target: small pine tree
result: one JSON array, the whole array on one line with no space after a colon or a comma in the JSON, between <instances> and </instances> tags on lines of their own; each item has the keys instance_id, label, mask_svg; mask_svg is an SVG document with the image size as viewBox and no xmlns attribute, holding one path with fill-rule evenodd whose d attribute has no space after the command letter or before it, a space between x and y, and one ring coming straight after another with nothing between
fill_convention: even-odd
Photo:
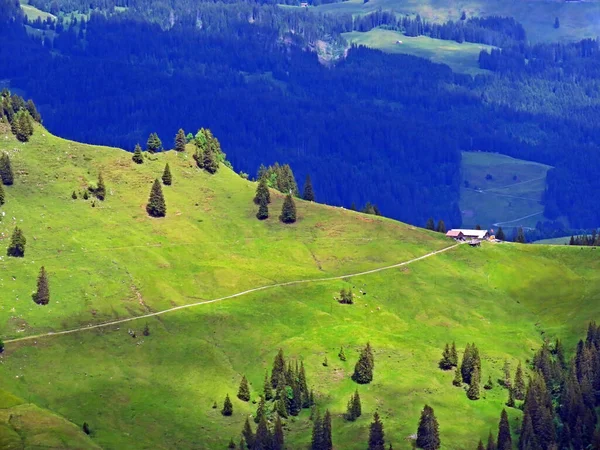
<instances>
[{"instance_id":1,"label":"small pine tree","mask_svg":"<svg viewBox=\"0 0 600 450\"><path fill-rule=\"evenodd\" d=\"M261 395L259 402L256 413L254 418L254 422L258 424L262 417L264 417L266 413L266 406L264 398Z\"/></svg>"},{"instance_id":2,"label":"small pine tree","mask_svg":"<svg viewBox=\"0 0 600 450\"><path fill-rule=\"evenodd\" d=\"M269 212L267 204L265 202L261 202L258 210L256 216L258 220L264 220L268 218L269 216Z\"/></svg>"},{"instance_id":3,"label":"small pine tree","mask_svg":"<svg viewBox=\"0 0 600 450\"><path fill-rule=\"evenodd\" d=\"M152 217L164 217L166 214L166 206L160 183L157 178L153 184L146 209L148 214Z\"/></svg>"},{"instance_id":4,"label":"small pine tree","mask_svg":"<svg viewBox=\"0 0 600 450\"><path fill-rule=\"evenodd\" d=\"M254 433L250 424L250 422L248 418L246 416L246 418L242 432L242 435L244 440L246 444L250 449L253 447L254 443Z\"/></svg>"},{"instance_id":5,"label":"small pine tree","mask_svg":"<svg viewBox=\"0 0 600 450\"><path fill-rule=\"evenodd\" d=\"M97 186L94 190L94 194L96 198L102 201L105 199L106 193L106 187L103 178L102 173L99 173L98 178Z\"/></svg>"},{"instance_id":6,"label":"small pine tree","mask_svg":"<svg viewBox=\"0 0 600 450\"><path fill-rule=\"evenodd\" d=\"M82 426L83 433L84 432L86 435L90 435L91 433L90 427L89 426L87 422L84 422Z\"/></svg>"},{"instance_id":7,"label":"small pine tree","mask_svg":"<svg viewBox=\"0 0 600 450\"><path fill-rule=\"evenodd\" d=\"M221 412L222 416L231 416L233 413L233 405L228 394L227 394L224 401L223 408Z\"/></svg>"},{"instance_id":8,"label":"small pine tree","mask_svg":"<svg viewBox=\"0 0 600 450\"><path fill-rule=\"evenodd\" d=\"M354 381L360 384L367 384L371 382L373 378L373 368L374 366L372 358L372 354L370 351L370 346L364 348L361 352L359 359L356 364L352 378Z\"/></svg>"},{"instance_id":9,"label":"small pine tree","mask_svg":"<svg viewBox=\"0 0 600 450\"><path fill-rule=\"evenodd\" d=\"M237 396L240 400L248 402L250 399L250 390L248 382L246 376L244 375L240 383L238 392Z\"/></svg>"},{"instance_id":10,"label":"small pine tree","mask_svg":"<svg viewBox=\"0 0 600 450\"><path fill-rule=\"evenodd\" d=\"M435 224L433 218L429 218L427 221L425 228L432 231L435 229Z\"/></svg>"},{"instance_id":11,"label":"small pine tree","mask_svg":"<svg viewBox=\"0 0 600 450\"><path fill-rule=\"evenodd\" d=\"M143 330L143 335L147 337L148 336L150 335L150 329L148 323L146 323Z\"/></svg>"},{"instance_id":12,"label":"small pine tree","mask_svg":"<svg viewBox=\"0 0 600 450\"><path fill-rule=\"evenodd\" d=\"M326 450L333 450L332 437L332 421L330 412L327 409L322 423L322 434L323 444L321 449Z\"/></svg>"},{"instance_id":13,"label":"small pine tree","mask_svg":"<svg viewBox=\"0 0 600 450\"><path fill-rule=\"evenodd\" d=\"M355 420L362 415L362 411L361 400L358 391L357 389L351 397L348 403L347 408L347 412L345 416L347 420L351 421Z\"/></svg>"},{"instance_id":14,"label":"small pine tree","mask_svg":"<svg viewBox=\"0 0 600 450\"><path fill-rule=\"evenodd\" d=\"M265 371L265 375L263 388L263 392L265 400L269 401L273 398L272 387L270 382L268 378L268 373L269 372Z\"/></svg>"},{"instance_id":15,"label":"small pine tree","mask_svg":"<svg viewBox=\"0 0 600 450\"><path fill-rule=\"evenodd\" d=\"M282 349L279 349L278 353L274 359L272 371L271 376L271 385L273 388L277 388L280 380L283 375L283 380L285 380L285 359L284 354Z\"/></svg>"},{"instance_id":16,"label":"small pine tree","mask_svg":"<svg viewBox=\"0 0 600 450\"><path fill-rule=\"evenodd\" d=\"M216 173L219 167L219 163L215 152L212 148L208 147L203 151L203 168L208 172L212 174Z\"/></svg>"},{"instance_id":17,"label":"small pine tree","mask_svg":"<svg viewBox=\"0 0 600 450\"><path fill-rule=\"evenodd\" d=\"M71 196L73 200L76 200L78 197L76 191L73 191L72 194L72 196Z\"/></svg>"},{"instance_id":18,"label":"small pine tree","mask_svg":"<svg viewBox=\"0 0 600 450\"><path fill-rule=\"evenodd\" d=\"M477 448L477 450L485 450L484 444L483 443L481 439L480 438Z\"/></svg>"},{"instance_id":19,"label":"small pine tree","mask_svg":"<svg viewBox=\"0 0 600 450\"><path fill-rule=\"evenodd\" d=\"M4 152L0 157L0 176L1 180L4 185L9 186L14 183L14 176L9 156Z\"/></svg>"},{"instance_id":20,"label":"small pine tree","mask_svg":"<svg viewBox=\"0 0 600 450\"><path fill-rule=\"evenodd\" d=\"M440 448L439 428L437 420L435 416L433 408L427 405L425 405L420 418L417 434L416 445L419 448L426 450L436 450Z\"/></svg>"},{"instance_id":21,"label":"small pine tree","mask_svg":"<svg viewBox=\"0 0 600 450\"><path fill-rule=\"evenodd\" d=\"M496 443L495 443L493 434L490 430L486 447L486 450L496 450Z\"/></svg>"},{"instance_id":22,"label":"small pine tree","mask_svg":"<svg viewBox=\"0 0 600 450\"><path fill-rule=\"evenodd\" d=\"M172 184L172 177L169 165L170 164L166 163L162 177L163 184L169 186Z\"/></svg>"},{"instance_id":23,"label":"small pine tree","mask_svg":"<svg viewBox=\"0 0 600 450\"><path fill-rule=\"evenodd\" d=\"M227 448L230 449L235 449L236 447L236 445L233 439L234 438L231 438L228 444Z\"/></svg>"},{"instance_id":24,"label":"small pine tree","mask_svg":"<svg viewBox=\"0 0 600 450\"><path fill-rule=\"evenodd\" d=\"M519 362L515 375L513 388L514 398L521 401L525 399L525 385L522 366L521 362Z\"/></svg>"},{"instance_id":25,"label":"small pine tree","mask_svg":"<svg viewBox=\"0 0 600 450\"><path fill-rule=\"evenodd\" d=\"M267 204L271 202L270 193L267 183L266 176L260 178L258 183L254 199L254 203L259 205L263 203Z\"/></svg>"},{"instance_id":26,"label":"small pine tree","mask_svg":"<svg viewBox=\"0 0 600 450\"><path fill-rule=\"evenodd\" d=\"M283 426L281 419L278 415L276 418L274 430L273 435L273 439L272 450L284 450L285 446Z\"/></svg>"},{"instance_id":27,"label":"small pine tree","mask_svg":"<svg viewBox=\"0 0 600 450\"><path fill-rule=\"evenodd\" d=\"M493 389L493 381L491 375L490 377L489 375L488 380L484 386L485 391L486 390L490 390Z\"/></svg>"},{"instance_id":28,"label":"small pine tree","mask_svg":"<svg viewBox=\"0 0 600 450\"><path fill-rule=\"evenodd\" d=\"M455 342L452 342L451 348L450 351L450 362L452 366L452 367L456 367L458 364L458 356L456 347Z\"/></svg>"},{"instance_id":29,"label":"small pine tree","mask_svg":"<svg viewBox=\"0 0 600 450\"><path fill-rule=\"evenodd\" d=\"M279 217L281 222L288 224L296 222L297 217L296 216L296 206L291 194L287 194L282 207L282 211L280 217Z\"/></svg>"},{"instance_id":30,"label":"small pine tree","mask_svg":"<svg viewBox=\"0 0 600 450\"><path fill-rule=\"evenodd\" d=\"M315 197L313 189L311 180L310 175L307 175L304 187L303 198L304 200L309 201L314 201Z\"/></svg>"},{"instance_id":31,"label":"small pine tree","mask_svg":"<svg viewBox=\"0 0 600 450\"><path fill-rule=\"evenodd\" d=\"M89 199L89 195L87 190L83 193L82 197L84 200L88 200Z\"/></svg>"},{"instance_id":32,"label":"small pine tree","mask_svg":"<svg viewBox=\"0 0 600 450\"><path fill-rule=\"evenodd\" d=\"M515 391L514 387L510 387L508 390L508 399L506 403L506 406L513 408L515 407Z\"/></svg>"},{"instance_id":33,"label":"small pine tree","mask_svg":"<svg viewBox=\"0 0 600 450\"><path fill-rule=\"evenodd\" d=\"M4 190L3 185L4 184L0 183L0 206L4 205L5 201L5 194Z\"/></svg>"},{"instance_id":34,"label":"small pine tree","mask_svg":"<svg viewBox=\"0 0 600 450\"><path fill-rule=\"evenodd\" d=\"M50 299L50 295L49 284L47 274L44 266L42 266L38 277L37 284L37 288L36 292L32 296L33 300L36 304L43 305L47 305Z\"/></svg>"},{"instance_id":35,"label":"small pine tree","mask_svg":"<svg viewBox=\"0 0 600 450\"><path fill-rule=\"evenodd\" d=\"M443 220L439 220L438 223L436 231L440 233L446 234L446 228L445 224Z\"/></svg>"},{"instance_id":36,"label":"small pine tree","mask_svg":"<svg viewBox=\"0 0 600 450\"><path fill-rule=\"evenodd\" d=\"M12 257L24 257L26 244L26 239L23 233L20 228L16 227L15 228L11 237L11 241L7 249L7 256Z\"/></svg>"},{"instance_id":37,"label":"small pine tree","mask_svg":"<svg viewBox=\"0 0 600 450\"><path fill-rule=\"evenodd\" d=\"M476 366L471 375L471 382L469 388L467 392L467 397L471 400L478 400L480 397L480 379L479 370Z\"/></svg>"},{"instance_id":38,"label":"small pine tree","mask_svg":"<svg viewBox=\"0 0 600 450\"><path fill-rule=\"evenodd\" d=\"M510 388L511 386L510 364L507 360L506 360L503 367L503 372L504 378L502 381L502 385L506 388Z\"/></svg>"},{"instance_id":39,"label":"small pine tree","mask_svg":"<svg viewBox=\"0 0 600 450\"><path fill-rule=\"evenodd\" d=\"M499 227L497 232L495 236L497 240L502 240L502 241L506 239L505 234L502 228L503 227Z\"/></svg>"},{"instance_id":40,"label":"small pine tree","mask_svg":"<svg viewBox=\"0 0 600 450\"><path fill-rule=\"evenodd\" d=\"M508 416L505 409L503 409L501 415L499 426L498 436L497 441L497 450L512 450L512 440L510 430L510 425L508 420Z\"/></svg>"},{"instance_id":41,"label":"small pine tree","mask_svg":"<svg viewBox=\"0 0 600 450\"><path fill-rule=\"evenodd\" d=\"M519 227L517 234L517 236L515 242L520 243L525 243L526 241L526 240L523 229L522 227Z\"/></svg>"},{"instance_id":42,"label":"small pine tree","mask_svg":"<svg viewBox=\"0 0 600 450\"><path fill-rule=\"evenodd\" d=\"M263 415L260 420L258 424L256 432L254 438L254 444L252 447L253 450L270 450L271 448L273 438L269 429L267 423L265 416Z\"/></svg>"},{"instance_id":43,"label":"small pine tree","mask_svg":"<svg viewBox=\"0 0 600 450\"><path fill-rule=\"evenodd\" d=\"M455 369L455 374L452 384L457 387L461 387L462 385L462 377L461 372L459 367L457 366Z\"/></svg>"},{"instance_id":44,"label":"small pine tree","mask_svg":"<svg viewBox=\"0 0 600 450\"><path fill-rule=\"evenodd\" d=\"M345 361L347 360L344 352L343 346L341 346L340 351L338 355L341 361Z\"/></svg>"},{"instance_id":45,"label":"small pine tree","mask_svg":"<svg viewBox=\"0 0 600 450\"><path fill-rule=\"evenodd\" d=\"M375 412L373 416L373 421L370 425L369 433L368 450L385 450L384 444L385 445L383 425L377 412Z\"/></svg>"},{"instance_id":46,"label":"small pine tree","mask_svg":"<svg viewBox=\"0 0 600 450\"><path fill-rule=\"evenodd\" d=\"M181 152L185 151L186 142L187 142L185 134L183 129L179 129L179 130L175 138L175 150L179 152Z\"/></svg>"},{"instance_id":47,"label":"small pine tree","mask_svg":"<svg viewBox=\"0 0 600 450\"><path fill-rule=\"evenodd\" d=\"M318 411L317 411L313 418L313 426L311 444L311 450L322 450L324 441L323 436L323 421Z\"/></svg>"},{"instance_id":48,"label":"small pine tree","mask_svg":"<svg viewBox=\"0 0 600 450\"><path fill-rule=\"evenodd\" d=\"M442 357L438 364L441 370L448 370L452 369L453 365L452 364L451 352L449 344L446 344L442 354Z\"/></svg>"},{"instance_id":49,"label":"small pine tree","mask_svg":"<svg viewBox=\"0 0 600 450\"><path fill-rule=\"evenodd\" d=\"M138 144L136 144L132 158L133 162L137 164L142 164L144 161L141 147L138 142Z\"/></svg>"},{"instance_id":50,"label":"small pine tree","mask_svg":"<svg viewBox=\"0 0 600 450\"><path fill-rule=\"evenodd\" d=\"M149 153L153 153L161 151L162 147L162 143L160 139L156 133L151 133L148 138L146 148Z\"/></svg>"}]
</instances>

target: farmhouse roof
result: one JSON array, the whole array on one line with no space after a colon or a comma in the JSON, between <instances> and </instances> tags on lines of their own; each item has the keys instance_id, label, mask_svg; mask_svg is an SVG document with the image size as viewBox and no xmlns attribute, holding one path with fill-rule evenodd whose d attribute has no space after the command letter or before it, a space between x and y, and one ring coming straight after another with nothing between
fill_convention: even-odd
<instances>
[{"instance_id":1,"label":"farmhouse roof","mask_svg":"<svg viewBox=\"0 0 600 450\"><path fill-rule=\"evenodd\" d=\"M453 238L460 237L461 233L462 234L461 230L459 230L451 229L453 230L449 230L446 234L447 237L451 237Z\"/></svg>"},{"instance_id":2,"label":"farmhouse roof","mask_svg":"<svg viewBox=\"0 0 600 450\"><path fill-rule=\"evenodd\" d=\"M454 230L450 230L450 232L454 232L461 233L466 237L472 238L483 239L489 234L487 230L483 230L463 229L452 229Z\"/></svg>"}]
</instances>

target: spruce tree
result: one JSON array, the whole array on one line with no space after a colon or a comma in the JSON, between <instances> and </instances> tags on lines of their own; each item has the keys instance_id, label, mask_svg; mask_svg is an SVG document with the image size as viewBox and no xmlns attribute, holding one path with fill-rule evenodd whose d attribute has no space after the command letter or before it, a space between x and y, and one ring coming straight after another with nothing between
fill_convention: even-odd
<instances>
[{"instance_id":1,"label":"spruce tree","mask_svg":"<svg viewBox=\"0 0 600 450\"><path fill-rule=\"evenodd\" d=\"M271 386L277 389L280 376L285 374L285 360L283 350L280 348L274 360L271 375Z\"/></svg>"},{"instance_id":2,"label":"spruce tree","mask_svg":"<svg viewBox=\"0 0 600 450\"><path fill-rule=\"evenodd\" d=\"M497 450L512 450L512 442L510 430L510 425L508 420L508 416L505 409L503 409L501 414L501 418L499 423L499 427L497 441Z\"/></svg>"},{"instance_id":3,"label":"spruce tree","mask_svg":"<svg viewBox=\"0 0 600 450\"><path fill-rule=\"evenodd\" d=\"M507 360L506 360L503 366L503 374L504 378L502 381L503 386L506 388L510 388L511 386L510 364Z\"/></svg>"},{"instance_id":4,"label":"spruce tree","mask_svg":"<svg viewBox=\"0 0 600 450\"><path fill-rule=\"evenodd\" d=\"M525 399L525 385L522 366L521 362L519 362L515 375L513 387L514 398L521 401Z\"/></svg>"},{"instance_id":5,"label":"spruce tree","mask_svg":"<svg viewBox=\"0 0 600 450\"><path fill-rule=\"evenodd\" d=\"M237 397L241 400L246 402L250 400L250 390L248 382L246 376L244 375L240 383L238 392Z\"/></svg>"},{"instance_id":6,"label":"spruce tree","mask_svg":"<svg viewBox=\"0 0 600 450\"><path fill-rule=\"evenodd\" d=\"M346 420L351 421L355 421L362 413L360 398L357 390L350 398L347 405L347 411L345 415Z\"/></svg>"},{"instance_id":7,"label":"spruce tree","mask_svg":"<svg viewBox=\"0 0 600 450\"><path fill-rule=\"evenodd\" d=\"M148 138L146 147L148 152L151 153L159 152L162 148L162 143L157 134L155 133L151 133Z\"/></svg>"},{"instance_id":8,"label":"spruce tree","mask_svg":"<svg viewBox=\"0 0 600 450\"><path fill-rule=\"evenodd\" d=\"M470 384L471 374L474 366L473 353L471 345L467 343L463 356L462 362L460 368L463 382Z\"/></svg>"},{"instance_id":9,"label":"spruce tree","mask_svg":"<svg viewBox=\"0 0 600 450\"><path fill-rule=\"evenodd\" d=\"M281 418L277 415L275 422L273 437L272 450L284 450L285 446L283 426L282 423Z\"/></svg>"},{"instance_id":10,"label":"spruce tree","mask_svg":"<svg viewBox=\"0 0 600 450\"><path fill-rule=\"evenodd\" d=\"M209 146L204 149L203 156L203 169L212 174L216 173L219 167L219 163L215 151Z\"/></svg>"},{"instance_id":11,"label":"spruce tree","mask_svg":"<svg viewBox=\"0 0 600 450\"><path fill-rule=\"evenodd\" d=\"M11 237L11 241L7 249L7 256L12 257L24 257L25 253L26 239L21 229L16 226Z\"/></svg>"},{"instance_id":12,"label":"spruce tree","mask_svg":"<svg viewBox=\"0 0 600 450\"><path fill-rule=\"evenodd\" d=\"M179 152L181 152L185 151L186 142L187 142L185 134L183 129L179 129L179 130L175 138L175 150Z\"/></svg>"},{"instance_id":13,"label":"spruce tree","mask_svg":"<svg viewBox=\"0 0 600 450\"><path fill-rule=\"evenodd\" d=\"M4 153L0 156L0 177L3 184L8 186L14 184L14 177L10 160L8 154Z\"/></svg>"},{"instance_id":14,"label":"spruce tree","mask_svg":"<svg viewBox=\"0 0 600 450\"><path fill-rule=\"evenodd\" d=\"M515 407L515 391L514 387L510 387L508 390L508 399L505 405L512 408Z\"/></svg>"},{"instance_id":15,"label":"spruce tree","mask_svg":"<svg viewBox=\"0 0 600 450\"><path fill-rule=\"evenodd\" d=\"M310 394L308 389L305 370L303 362L301 362L300 369L298 375L298 385L299 385L302 397L302 408L310 408Z\"/></svg>"},{"instance_id":16,"label":"spruce tree","mask_svg":"<svg viewBox=\"0 0 600 450\"><path fill-rule=\"evenodd\" d=\"M133 162L137 164L141 164L145 161L143 161L143 156L141 147L138 142L138 144L136 144L132 158Z\"/></svg>"},{"instance_id":17,"label":"spruce tree","mask_svg":"<svg viewBox=\"0 0 600 450\"><path fill-rule=\"evenodd\" d=\"M496 443L495 443L493 434L490 430L486 447L486 450L496 450Z\"/></svg>"},{"instance_id":18,"label":"spruce tree","mask_svg":"<svg viewBox=\"0 0 600 450\"><path fill-rule=\"evenodd\" d=\"M259 206L256 216L258 220L264 220L268 218L269 216L269 211L266 202L262 201Z\"/></svg>"},{"instance_id":19,"label":"spruce tree","mask_svg":"<svg viewBox=\"0 0 600 450\"><path fill-rule=\"evenodd\" d=\"M433 218L429 218L427 221L425 228L432 231L435 229L435 224Z\"/></svg>"},{"instance_id":20,"label":"spruce tree","mask_svg":"<svg viewBox=\"0 0 600 450\"><path fill-rule=\"evenodd\" d=\"M306 178L305 184L304 186L303 199L307 201L314 201L315 197L313 189L311 180L310 175L307 175Z\"/></svg>"},{"instance_id":21,"label":"spruce tree","mask_svg":"<svg viewBox=\"0 0 600 450\"><path fill-rule=\"evenodd\" d=\"M383 425L377 412L375 412L373 416L373 421L370 425L369 433L368 450L385 450L384 444L385 444L384 436Z\"/></svg>"},{"instance_id":22,"label":"spruce tree","mask_svg":"<svg viewBox=\"0 0 600 450\"><path fill-rule=\"evenodd\" d=\"M166 163L163 173L162 178L163 184L169 186L172 184L172 177L169 165L170 164Z\"/></svg>"},{"instance_id":23,"label":"spruce tree","mask_svg":"<svg viewBox=\"0 0 600 450\"><path fill-rule=\"evenodd\" d=\"M341 346L340 351L338 354L338 358L339 357L341 361L345 361L347 360L344 352L343 346Z\"/></svg>"},{"instance_id":24,"label":"spruce tree","mask_svg":"<svg viewBox=\"0 0 600 450\"><path fill-rule=\"evenodd\" d=\"M102 201L105 199L106 193L106 187L103 178L102 173L99 173L98 178L97 186L94 190L94 194L96 198Z\"/></svg>"},{"instance_id":25,"label":"spruce tree","mask_svg":"<svg viewBox=\"0 0 600 450\"><path fill-rule=\"evenodd\" d=\"M5 203L5 193L2 182L1 184L0 182L0 206L4 205Z\"/></svg>"},{"instance_id":26,"label":"spruce tree","mask_svg":"<svg viewBox=\"0 0 600 450\"><path fill-rule=\"evenodd\" d=\"M433 410L429 405L425 405L420 418L417 434L416 445L419 448L426 450L436 450L440 448L440 443L438 423Z\"/></svg>"},{"instance_id":27,"label":"spruce tree","mask_svg":"<svg viewBox=\"0 0 600 450\"><path fill-rule=\"evenodd\" d=\"M452 364L451 352L449 344L446 344L443 353L442 352L442 357L438 365L443 370L448 370L452 369L453 365Z\"/></svg>"},{"instance_id":28,"label":"spruce tree","mask_svg":"<svg viewBox=\"0 0 600 450\"><path fill-rule=\"evenodd\" d=\"M503 227L499 227L497 232L495 236L497 240L502 240L502 241L506 239L505 234L502 228Z\"/></svg>"},{"instance_id":29,"label":"spruce tree","mask_svg":"<svg viewBox=\"0 0 600 450\"><path fill-rule=\"evenodd\" d=\"M266 180L266 176L264 176L259 179L254 199L254 203L259 205L264 203L267 204L271 202L270 193Z\"/></svg>"},{"instance_id":30,"label":"spruce tree","mask_svg":"<svg viewBox=\"0 0 600 450\"><path fill-rule=\"evenodd\" d=\"M291 194L287 194L282 207L282 211L280 217L279 217L281 222L288 224L296 222L296 206Z\"/></svg>"},{"instance_id":31,"label":"spruce tree","mask_svg":"<svg viewBox=\"0 0 600 450\"><path fill-rule=\"evenodd\" d=\"M166 214L166 206L161 186L157 178L153 184L146 209L148 214L152 217L164 217Z\"/></svg>"},{"instance_id":32,"label":"spruce tree","mask_svg":"<svg viewBox=\"0 0 600 450\"><path fill-rule=\"evenodd\" d=\"M50 295L49 284L47 274L44 266L42 266L37 280L37 288L36 292L32 296L33 300L36 304L43 305L47 305L50 299Z\"/></svg>"},{"instance_id":33,"label":"spruce tree","mask_svg":"<svg viewBox=\"0 0 600 450\"><path fill-rule=\"evenodd\" d=\"M236 449L236 445L233 439L234 438L231 438L228 444L227 448L230 449Z\"/></svg>"},{"instance_id":34,"label":"spruce tree","mask_svg":"<svg viewBox=\"0 0 600 450\"><path fill-rule=\"evenodd\" d=\"M352 378L354 381L360 384L367 384L371 382L373 378L373 371L372 352L370 356L370 347L365 347L361 352L359 359L356 364Z\"/></svg>"},{"instance_id":35,"label":"spruce tree","mask_svg":"<svg viewBox=\"0 0 600 450\"><path fill-rule=\"evenodd\" d=\"M461 387L462 385L462 377L461 372L458 366L455 369L455 374L452 384L457 387Z\"/></svg>"},{"instance_id":36,"label":"spruce tree","mask_svg":"<svg viewBox=\"0 0 600 450\"><path fill-rule=\"evenodd\" d=\"M233 413L233 405L230 399L228 394L227 394L224 401L223 408L221 412L222 416L231 416Z\"/></svg>"},{"instance_id":37,"label":"spruce tree","mask_svg":"<svg viewBox=\"0 0 600 450\"><path fill-rule=\"evenodd\" d=\"M481 439L480 438L477 448L477 450L485 450L484 444L483 443Z\"/></svg>"},{"instance_id":38,"label":"spruce tree","mask_svg":"<svg viewBox=\"0 0 600 450\"><path fill-rule=\"evenodd\" d=\"M327 409L323 419L322 426L322 445L321 449L326 450L333 450L332 437L332 423L330 411Z\"/></svg>"},{"instance_id":39,"label":"spruce tree","mask_svg":"<svg viewBox=\"0 0 600 450\"><path fill-rule=\"evenodd\" d=\"M446 234L446 228L445 224L443 220L439 220L438 223L436 231L440 233Z\"/></svg>"},{"instance_id":40,"label":"spruce tree","mask_svg":"<svg viewBox=\"0 0 600 450\"><path fill-rule=\"evenodd\" d=\"M523 229L522 227L519 227L517 234L517 236L515 242L520 243L525 243L526 241L526 240Z\"/></svg>"},{"instance_id":41,"label":"spruce tree","mask_svg":"<svg viewBox=\"0 0 600 450\"><path fill-rule=\"evenodd\" d=\"M493 389L493 381L491 375L488 378L488 380L484 386L485 391L486 390L490 390Z\"/></svg>"},{"instance_id":42,"label":"spruce tree","mask_svg":"<svg viewBox=\"0 0 600 450\"><path fill-rule=\"evenodd\" d=\"M258 424L262 417L264 417L266 413L266 406L264 398L261 395L259 402L256 413L254 417L254 422Z\"/></svg>"},{"instance_id":43,"label":"spruce tree","mask_svg":"<svg viewBox=\"0 0 600 450\"><path fill-rule=\"evenodd\" d=\"M73 200L76 200L78 197L76 192L74 190L72 193L72 196L71 196Z\"/></svg>"},{"instance_id":44,"label":"spruce tree","mask_svg":"<svg viewBox=\"0 0 600 450\"><path fill-rule=\"evenodd\" d=\"M273 398L272 387L270 382L268 378L268 371L265 371L264 383L263 388L264 399L268 401L272 399Z\"/></svg>"},{"instance_id":45,"label":"spruce tree","mask_svg":"<svg viewBox=\"0 0 600 450\"><path fill-rule=\"evenodd\" d=\"M313 418L313 426L311 444L311 450L322 450L324 441L323 436L323 421L318 410Z\"/></svg>"},{"instance_id":46,"label":"spruce tree","mask_svg":"<svg viewBox=\"0 0 600 450\"><path fill-rule=\"evenodd\" d=\"M248 417L246 417L246 418L242 432L242 435L245 442L248 448L250 449L253 447L254 441L254 433L250 424Z\"/></svg>"},{"instance_id":47,"label":"spruce tree","mask_svg":"<svg viewBox=\"0 0 600 450\"><path fill-rule=\"evenodd\" d=\"M452 367L456 367L458 364L458 356L456 347L455 342L452 342L451 348L450 351L450 360Z\"/></svg>"},{"instance_id":48,"label":"spruce tree","mask_svg":"<svg viewBox=\"0 0 600 450\"><path fill-rule=\"evenodd\" d=\"M254 438L254 442L251 450L271 450L272 443L273 439L267 424L265 416L263 415L259 422Z\"/></svg>"},{"instance_id":49,"label":"spruce tree","mask_svg":"<svg viewBox=\"0 0 600 450\"><path fill-rule=\"evenodd\" d=\"M467 397L471 400L478 400L480 397L480 380L479 369L475 366L471 375L471 382L469 388L467 392Z\"/></svg>"}]
</instances>

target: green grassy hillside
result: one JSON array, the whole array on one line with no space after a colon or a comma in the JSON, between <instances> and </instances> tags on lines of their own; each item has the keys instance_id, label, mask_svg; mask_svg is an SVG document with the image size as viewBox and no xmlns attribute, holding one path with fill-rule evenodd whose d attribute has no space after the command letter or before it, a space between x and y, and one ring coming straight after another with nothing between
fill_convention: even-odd
<instances>
[{"instance_id":1,"label":"green grassy hillside","mask_svg":"<svg viewBox=\"0 0 600 450\"><path fill-rule=\"evenodd\" d=\"M389 53L397 53L410 54L420 57L429 59L434 62L448 65L453 71L475 75L489 72L479 68L478 60L480 51L492 47L480 44L465 43L459 44L453 41L434 39L426 36L412 37L405 36L399 32L376 28L367 32L354 32L342 34L348 42L382 50ZM402 44L396 42L401 40Z\"/></svg>"},{"instance_id":2,"label":"green grassy hillside","mask_svg":"<svg viewBox=\"0 0 600 450\"><path fill-rule=\"evenodd\" d=\"M571 350L591 319L600 319L600 263L591 249L491 244L476 248L460 246L410 264L373 273L319 281L403 262L452 245L445 237L389 220L298 200L299 222L286 227L276 220L283 199L272 191L271 218L265 222L255 220L254 185L224 167L212 176L195 169L189 148L185 154L166 153L153 156L140 166L131 163L130 154L116 149L93 147L62 140L38 128L30 143L20 144L7 135L1 137L0 149L10 152L17 178L14 186L8 187L1 230L5 237L17 223L29 239L24 260L2 258L0 318L2 337L10 338L71 329L222 297L252 288L286 281L318 279L309 283L282 286L139 320L68 334L7 343L0 378L3 388L76 423L89 422L94 442L105 449L224 448L232 436L237 442L245 417L256 412L256 405L234 398L242 375L250 379L253 401L261 394L263 377L280 347L291 360L305 361L309 386L315 389L318 407L332 410L335 448L345 449L365 448L371 415L376 409L381 414L388 440L397 448L409 448L423 403L432 404L439 418L443 449L475 448L477 439L495 429L508 392L497 386L477 401L468 400L463 389L452 386L453 374L436 368L444 344L454 340L461 351L467 342L475 342L482 352L483 379L500 377L503 360L526 362L546 337L560 337ZM363 416L352 424L343 420L346 402L357 386L350 378L359 350L369 340L375 351L375 376L372 384L357 387L363 400ZM169 161L175 182L164 189L168 211L165 219L148 219L144 209L151 183ZM289 449L307 448L311 426L307 409L286 423L286 437ZM40 265L44 264L50 275L52 298L48 307L36 306L30 297ZM94 183L101 170L109 193L104 203L71 199L71 193ZM357 297L353 305L340 305L333 299L342 287L352 287ZM234 415L227 418L218 413L227 392L233 397ZM518 409L509 409L513 426L521 414ZM341 346L345 347L346 363L336 357ZM140 333L148 323L150 336Z\"/></svg>"}]
</instances>

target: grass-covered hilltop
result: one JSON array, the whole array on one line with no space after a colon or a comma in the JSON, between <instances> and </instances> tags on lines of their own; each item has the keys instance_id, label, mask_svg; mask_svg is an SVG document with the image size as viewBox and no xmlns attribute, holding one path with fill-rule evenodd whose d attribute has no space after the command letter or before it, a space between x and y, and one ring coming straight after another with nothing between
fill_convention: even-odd
<instances>
[{"instance_id":1,"label":"grass-covered hilltop","mask_svg":"<svg viewBox=\"0 0 600 450\"><path fill-rule=\"evenodd\" d=\"M261 184L232 171L215 137L207 130L161 143L151 136L144 148L174 147L167 152L129 151L81 144L53 136L34 120L34 110L23 105L20 120L5 116L0 126L0 218L0 335L4 342L0 363L0 448L211 449L390 449L561 449L598 448L595 410L600 379L600 331L589 323L600 318L600 260L592 247L484 243L479 249L456 243L439 234L377 216L302 200L298 192L319 201L319 186L297 190L288 166L265 168Z\"/></svg>"}]
</instances>

